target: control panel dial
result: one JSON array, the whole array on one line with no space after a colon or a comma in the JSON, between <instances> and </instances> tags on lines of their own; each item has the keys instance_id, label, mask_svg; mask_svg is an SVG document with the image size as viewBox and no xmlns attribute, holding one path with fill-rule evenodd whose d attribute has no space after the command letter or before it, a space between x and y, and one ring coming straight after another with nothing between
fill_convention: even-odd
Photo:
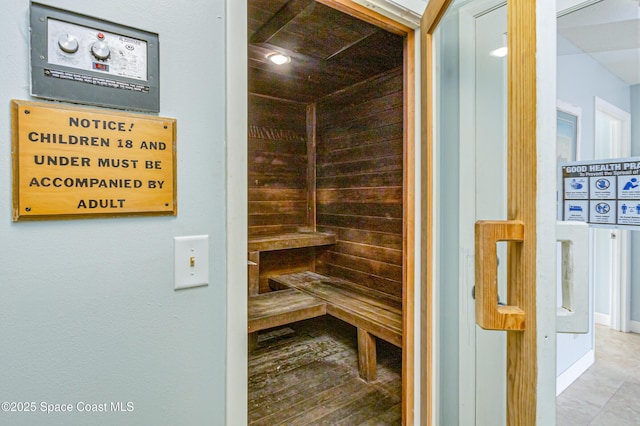
<instances>
[{"instance_id":1,"label":"control panel dial","mask_svg":"<svg viewBox=\"0 0 640 426\"><path fill-rule=\"evenodd\" d=\"M105 60L109 57L111 52L109 46L103 41L98 41L93 43L91 47L91 51L95 58L99 60Z\"/></svg>"},{"instance_id":2,"label":"control panel dial","mask_svg":"<svg viewBox=\"0 0 640 426\"><path fill-rule=\"evenodd\" d=\"M67 33L64 33L59 36L58 40L58 44L61 50L67 53L72 54L78 51L79 45L78 40L73 36Z\"/></svg>"}]
</instances>

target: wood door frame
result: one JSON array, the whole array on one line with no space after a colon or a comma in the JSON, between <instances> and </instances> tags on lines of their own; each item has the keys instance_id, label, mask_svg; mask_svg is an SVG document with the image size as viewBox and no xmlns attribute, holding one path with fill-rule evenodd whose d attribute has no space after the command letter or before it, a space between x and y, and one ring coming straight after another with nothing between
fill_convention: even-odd
<instances>
[{"instance_id":1,"label":"wood door frame","mask_svg":"<svg viewBox=\"0 0 640 426\"><path fill-rule=\"evenodd\" d=\"M434 81L433 69L434 61L432 45L434 32L453 0L432 0L428 3L422 18L420 36L421 60L426 66L421 68L421 113L422 117L421 136L422 143L421 156L421 257L421 319L420 323L421 333L420 362L421 368L420 385L422 397L420 402L421 425L432 425L435 418L434 405L435 386L434 373L435 369L434 360L434 328L436 319L434 313L433 260L433 236L435 232L433 215L434 209L433 195L434 189L434 139L433 122L435 97L433 93Z\"/></svg>"},{"instance_id":2,"label":"wood door frame","mask_svg":"<svg viewBox=\"0 0 640 426\"><path fill-rule=\"evenodd\" d=\"M403 234L403 289L402 293L403 305L403 339L402 362L402 425L414 425L415 371L414 365L415 329L415 218L415 126L416 122L415 95L416 91L415 80L415 41L414 30L392 19L382 15L351 0L316 0L317 2L338 10L344 13L404 37L403 84Z\"/></svg>"},{"instance_id":3,"label":"wood door frame","mask_svg":"<svg viewBox=\"0 0 640 426\"><path fill-rule=\"evenodd\" d=\"M414 370L415 290L415 127L416 122L415 111L415 43L414 30L392 19L382 15L350 0L315 0L320 3L404 37L403 78L404 82L403 127L403 306L402 395L402 424L414 424L415 374ZM242 263L241 256L246 256L247 241L246 221L247 203L246 195L228 198L227 229L237 229L238 222L244 222L244 230L228 240L228 288L243 287L237 291L229 290L228 301L229 308L227 334L227 355L229 368L227 374L227 423L246 424L247 416L247 327L246 299L247 295L246 257ZM237 147L229 141L246 141L248 132L246 121L247 109L246 97L230 96L240 89L247 93L247 58L232 53L227 55L227 71L228 75L227 92L227 142L235 148L227 150L227 167L235 171L228 175L227 189L229 194L245 194L247 188L246 173L247 148L245 143L241 144L244 148ZM246 28L247 12L246 1L227 0L227 38L228 52L244 51L247 44ZM243 31L233 24L243 19L245 27ZM231 413L236 413L241 409L244 415L232 418ZM243 328L243 338L235 336ZM242 375L237 374L242 367Z\"/></svg>"},{"instance_id":4,"label":"wood door frame","mask_svg":"<svg viewBox=\"0 0 640 426\"><path fill-rule=\"evenodd\" d=\"M538 350L537 319L537 242L536 228L538 224L537 207L538 180L537 169L537 64L536 60L538 7L535 0L523 1L511 1L507 3L509 56L508 61L508 195L508 220L522 222L525 227L525 241L521 244L511 244L508 250L510 259L508 269L509 293L508 304L521 307L525 312L526 331L507 331L507 424L535 424L537 417ZM434 183L433 169L434 161L434 126L435 98L433 93L434 79L433 34L453 0L430 0L421 21L421 42L423 67L421 87L423 91L422 102L422 213L421 253L422 277L421 305L423 310L421 325L422 344L421 349L421 365L427 366L421 378L423 397L421 401L422 423L429 425L434 421L433 400L435 394L434 383L434 319L433 250Z\"/></svg>"}]
</instances>

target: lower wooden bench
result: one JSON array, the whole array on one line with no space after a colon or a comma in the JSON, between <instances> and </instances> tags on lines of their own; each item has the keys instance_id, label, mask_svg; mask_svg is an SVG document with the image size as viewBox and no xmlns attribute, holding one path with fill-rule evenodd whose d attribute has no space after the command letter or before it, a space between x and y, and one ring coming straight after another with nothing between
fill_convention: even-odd
<instances>
[{"instance_id":1,"label":"lower wooden bench","mask_svg":"<svg viewBox=\"0 0 640 426\"><path fill-rule=\"evenodd\" d=\"M326 314L326 304L324 301L294 289L287 289L287 290L265 293L249 297L248 302L248 332L251 333L266 329L283 325L302 320L324 315Z\"/></svg>"},{"instance_id":2,"label":"lower wooden bench","mask_svg":"<svg viewBox=\"0 0 640 426\"><path fill-rule=\"evenodd\" d=\"M275 288L282 288L295 289L322 301L326 302L326 313L342 320L356 327L358 336L359 374L366 381L375 380L377 375L376 344L376 337L380 338L402 348L402 303L400 298L347 281L307 271L270 277L270 285Z\"/></svg>"}]
</instances>

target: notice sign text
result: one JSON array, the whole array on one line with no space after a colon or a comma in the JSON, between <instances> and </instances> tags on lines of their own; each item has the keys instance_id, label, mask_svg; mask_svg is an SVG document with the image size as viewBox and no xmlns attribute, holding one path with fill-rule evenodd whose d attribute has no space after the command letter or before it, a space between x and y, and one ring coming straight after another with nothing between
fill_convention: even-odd
<instances>
[{"instance_id":1,"label":"notice sign text","mask_svg":"<svg viewBox=\"0 0 640 426\"><path fill-rule=\"evenodd\" d=\"M177 211L176 192L176 120L160 117L14 100L12 104L13 139L13 220L65 218L128 215L175 215Z\"/></svg>"},{"instance_id":2,"label":"notice sign text","mask_svg":"<svg viewBox=\"0 0 640 426\"><path fill-rule=\"evenodd\" d=\"M640 229L640 157L592 161L584 161L565 163L560 164L559 185L561 198L559 218L566 221L583 221L596 226L629 229Z\"/></svg>"}]
</instances>

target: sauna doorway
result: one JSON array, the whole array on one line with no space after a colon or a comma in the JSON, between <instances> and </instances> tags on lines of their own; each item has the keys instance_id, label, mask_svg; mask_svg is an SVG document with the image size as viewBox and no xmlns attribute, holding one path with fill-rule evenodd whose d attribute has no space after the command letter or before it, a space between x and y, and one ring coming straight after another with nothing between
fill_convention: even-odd
<instances>
[{"instance_id":1,"label":"sauna doorway","mask_svg":"<svg viewBox=\"0 0 640 426\"><path fill-rule=\"evenodd\" d=\"M346 0L248 0L248 233L249 331L249 357L249 424L280 424L346 421L351 425L372 421L390 424L413 423L413 287L414 136L413 31ZM260 310L261 318L252 317L252 307Z\"/></svg>"}]
</instances>

